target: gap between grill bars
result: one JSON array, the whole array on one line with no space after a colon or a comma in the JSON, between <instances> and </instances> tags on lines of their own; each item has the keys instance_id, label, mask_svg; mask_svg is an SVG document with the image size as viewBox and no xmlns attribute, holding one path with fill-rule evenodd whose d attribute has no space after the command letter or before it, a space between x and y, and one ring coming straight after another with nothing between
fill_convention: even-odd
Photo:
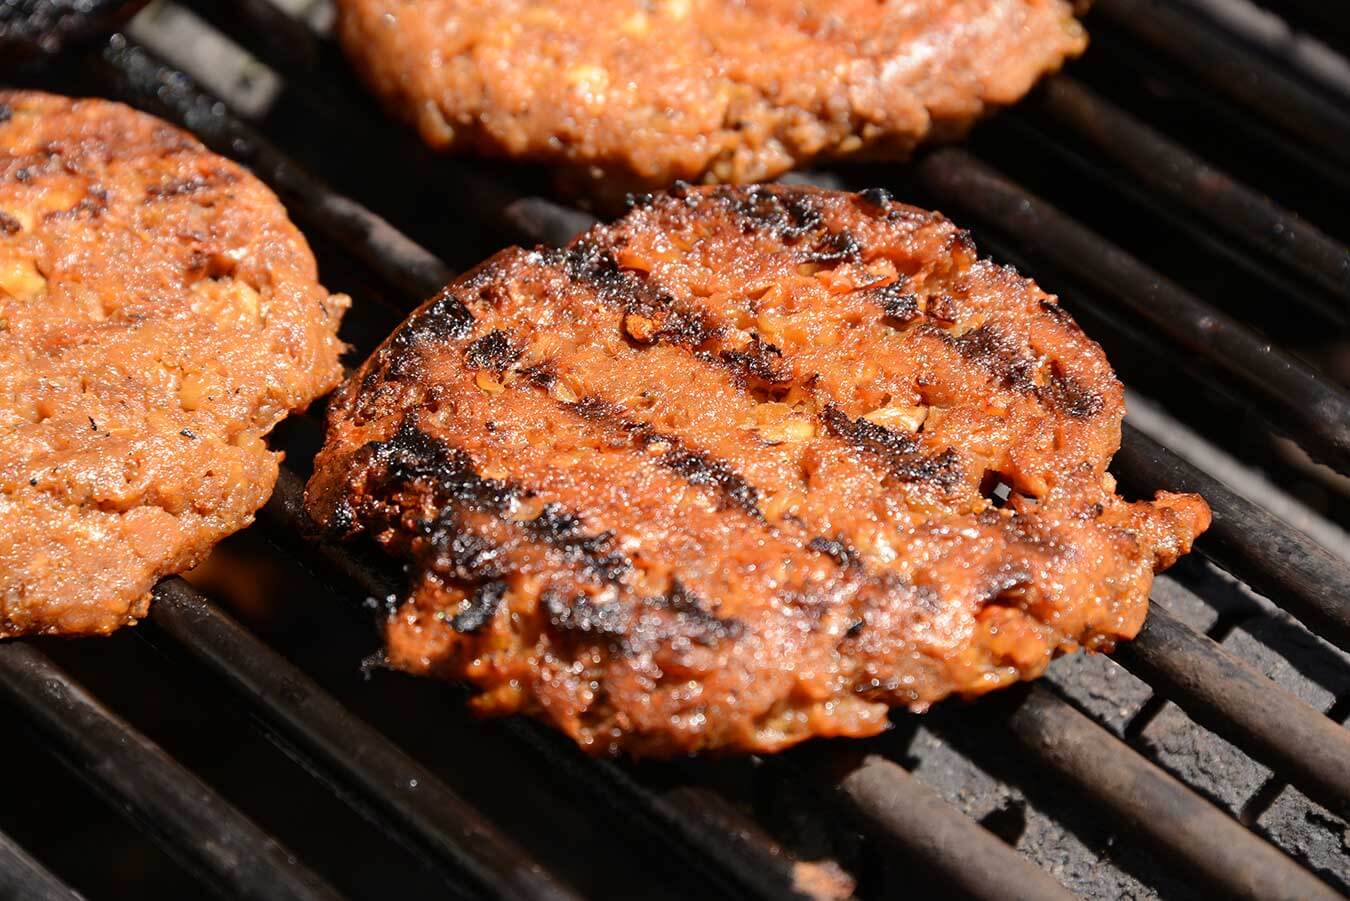
<instances>
[{"instance_id":1,"label":"gap between grill bars","mask_svg":"<svg viewBox=\"0 0 1350 901\"><path fill-rule=\"evenodd\" d=\"M21 642L0 643L0 695L24 713L28 725L38 730L75 774L146 828L174 856L223 897L307 901L327 901L341 896L295 859L293 855L145 737L102 706L39 650Z\"/></svg>"},{"instance_id":2,"label":"gap between grill bars","mask_svg":"<svg viewBox=\"0 0 1350 901\"><path fill-rule=\"evenodd\" d=\"M29 855L9 837L0 832L0 897L41 901L79 901L83 897L57 878Z\"/></svg>"},{"instance_id":3,"label":"gap between grill bars","mask_svg":"<svg viewBox=\"0 0 1350 901\"><path fill-rule=\"evenodd\" d=\"M231 154L244 157L290 200L304 207L304 217L332 238L358 251L359 256L388 278L392 277L410 298L425 297L448 278L449 270L420 248L359 207L328 191L277 153L265 142L255 142L236 133L222 138L219 124L223 118L207 104L193 102L199 115L196 126L208 128L216 122L216 140L226 140ZM1345 593L1325 590L1328 584L1346 586L1345 569L1317 556L1316 550L1329 559L1330 555L1277 522L1266 523L1274 531L1245 535L1233 516L1246 513L1242 499L1233 495L1222 499L1230 513L1228 534L1206 550L1255 587L1278 599L1291 600L1291 608L1312 625L1320 625L1328 632L1345 626L1345 605L1334 602ZM1155 794L1152 799L1170 809L1192 812L1204 822L1212 822L1220 840L1174 850L1203 872L1218 866L1232 864L1237 870L1217 873L1231 891L1250 893L1305 891L1312 896L1325 889L1272 850L1178 785L1173 786L1151 773L1146 777ZM1067 779L1080 780L1111 772L1120 762L1109 737L1096 726L1072 711L1052 693L1038 687L1027 693L1010 715L1010 725L1032 754L1045 764L1059 768ZM903 773L876 773L890 768L871 765L864 776L841 783L841 789L866 816L883 824L897 813L893 805L876 806L879 797L890 791L890 798L905 797L901 783L907 780ZM1170 683L1165 691L1179 697L1188 691L1213 694L1215 667L1223 675L1234 661L1204 656L1213 650L1193 646L1198 636L1176 632L1164 619L1158 630L1168 639L1182 643L1182 663L1201 661L1212 671L1193 684L1176 672L1154 672L1150 678ZM934 823L970 837L972 853L995 854L992 847L1009 850L944 803L936 810ZM508 225L533 227L535 220L519 213L552 216L553 234L570 229L585 219L536 199L523 198L511 210L518 215ZM1141 484L1175 484L1179 480L1204 480L1203 474L1180 465L1169 471L1156 464L1162 449L1144 448L1145 462L1138 463ZM1148 810L1120 794L1118 786L1103 788L1095 782L1083 787L1125 817L1147 818ZM1160 649L1145 635L1141 668L1174 663L1175 650L1160 658L1149 657ZM1290 779L1314 783L1319 780L1334 787L1336 774L1326 772L1324 763L1315 763L1312 776L1291 774ZM1258 755L1290 756L1277 768L1295 771L1306 763L1278 748L1262 748ZM228 680L241 680L233 660L222 658L209 664ZM196 627L179 624L180 634L173 635L175 642L198 641L209 638ZM904 843L906 824L911 831L924 821L918 819L890 825L891 838ZM1275 880L1264 885L1248 872L1251 866L1267 862ZM971 889L988 897L997 897L1001 885L977 878ZM605 770L597 770L602 790L607 778L618 782L627 775L617 768L602 764ZM1063 733L1082 740L1082 746L1068 753L1054 747ZM225 631L226 639L251 652L250 642L257 644L247 633ZM1258 731L1237 742L1245 748L1280 738L1260 735ZM1260 724L1220 721L1220 725L1250 732ZM300 521L293 513L278 520L293 533ZM278 498L285 503L283 488L289 489L292 505L297 487L292 478L288 486L279 486ZM190 608L207 602L187 595L176 602ZM941 855L931 850L925 853L933 866L943 869ZM1308 727L1307 713L1321 716L1307 707L1295 718ZM1261 697L1266 688L1258 684L1243 687ZM1140 827L1165 831L1168 825L1143 822ZM1298 548L1302 554L1285 560L1286 547ZM157 92L165 92L177 89L173 83L160 83ZM166 583L160 593L183 590L174 583ZM1239 836L1230 847L1223 840L1231 835ZM1043 886L1046 896L1053 896L1053 886ZM1165 847L1175 845L1165 836L1160 836ZM343 558L331 561L340 566L348 565ZM123 48L134 57L135 48ZM193 98L189 88L182 97ZM154 65L143 56L139 62ZM191 125L193 120L190 114L184 119ZM170 96L170 103L183 99ZM241 681L240 690L250 690ZM1121 747L1127 756L1134 753ZM1304 603L1303 613L1296 605Z\"/></svg>"}]
</instances>

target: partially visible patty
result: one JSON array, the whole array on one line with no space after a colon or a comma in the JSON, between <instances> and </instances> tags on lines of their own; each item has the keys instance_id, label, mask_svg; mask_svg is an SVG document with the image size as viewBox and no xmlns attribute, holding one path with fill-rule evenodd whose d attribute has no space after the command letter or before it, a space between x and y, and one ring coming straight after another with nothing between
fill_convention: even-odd
<instances>
[{"instance_id":1,"label":"partially visible patty","mask_svg":"<svg viewBox=\"0 0 1350 901\"><path fill-rule=\"evenodd\" d=\"M677 179L743 183L770 179L798 165L846 157L887 158L907 154L920 140L958 135L989 106L1013 103L1042 75L1083 50L1087 40L1068 0L587 0L476 2L472 0L339 0L341 39L371 86L433 146L561 164L574 188L609 197L671 185Z\"/></svg>"},{"instance_id":2,"label":"partially visible patty","mask_svg":"<svg viewBox=\"0 0 1350 901\"><path fill-rule=\"evenodd\" d=\"M1152 503L1122 501L1106 468L1119 443L1124 397L1101 351L1051 298L1013 270L979 258L967 236L942 217L893 202L882 190L857 195L787 187L717 188L646 198L618 224L595 228L565 249L507 250L457 281L413 315L337 394L307 500L312 515L339 535L364 532L409 563L410 595L387 618L388 657L398 668L473 682L483 713L524 711L554 723L591 751L667 755L714 747L769 752L816 735L870 735L885 728L887 704L920 709L949 694L976 695L1040 673L1057 652L1109 648L1141 627L1153 573L1187 551L1210 517L1200 497L1162 493Z\"/></svg>"},{"instance_id":3,"label":"partially visible patty","mask_svg":"<svg viewBox=\"0 0 1350 901\"><path fill-rule=\"evenodd\" d=\"M219 539L249 523L274 486L279 456L267 450L262 437L289 412L303 407L340 381L338 325L349 300L318 285L314 258L273 194L252 176L167 124L114 103L20 92L0 92L0 635L107 633L144 615L155 580L196 564Z\"/></svg>"}]
</instances>

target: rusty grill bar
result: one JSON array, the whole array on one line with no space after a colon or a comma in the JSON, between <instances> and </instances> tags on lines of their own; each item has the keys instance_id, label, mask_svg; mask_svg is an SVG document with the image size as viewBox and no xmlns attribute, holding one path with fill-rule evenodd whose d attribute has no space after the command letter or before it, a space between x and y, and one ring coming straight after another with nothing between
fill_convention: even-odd
<instances>
[{"instance_id":1,"label":"rusty grill bar","mask_svg":"<svg viewBox=\"0 0 1350 901\"><path fill-rule=\"evenodd\" d=\"M1046 261L1091 290L1067 293L1066 302L1095 335L1109 334L1156 354L1161 344L1193 356L1199 381L1260 409L1263 420L1342 473L1350 471L1350 398L1342 385L1028 191L977 153L950 147L932 152L897 176L980 230L982 243L1010 260ZM266 734L345 801L470 895L561 899L577 896L422 764L350 712L302 671L180 579L160 584L145 637L208 672L250 711ZM134 728L101 705L41 651L24 644L0 644L0 692L53 751L218 893L236 897L334 898L338 891ZM1034 684L981 702L1030 762L1137 830L1182 869L1227 895L1254 898L1338 898L1337 890L1122 741L1050 687ZM1158 209L1180 208L1205 224L1186 233L1272 276L1290 297L1341 328L1349 321L1350 253L1337 241L1066 76L1056 76L1008 118L1013 133L1045 133L1041 119L1081 140L1140 182L1130 189ZM181 74L119 36L84 62L101 91L182 124L218 151L247 164L275 189L310 236L343 250L388 288L391 308L370 310L384 328L447 281L453 268L368 208L330 188ZM1155 604L1144 631L1114 659L1154 690L1337 815L1350 814L1350 732ZM976 898L1065 898L1064 888L885 756L809 751L766 766L769 780L809 781L852 816L865 838L899 848L946 884ZM707 888L731 897L821 896L788 852L718 797L699 790L654 788L628 766L583 757L560 738L529 722L505 726L516 741L637 834L677 854ZM1350 564L1128 425L1114 470L1130 491L1193 490L1206 495L1216 516L1198 551L1294 615L1316 634L1350 650ZM1346 118L1319 93L1206 19L1198 2L1179 12L1145 0L1100 0L1099 21L1196 75L1226 66L1261 75L1235 86L1212 79L1206 85L1328 156L1319 164L1344 178ZM264 0L193 0L190 7L281 71L319 130L377 123L346 91L351 85L331 46ZM490 167L442 165L385 127L377 153L385 169L410 165L496 233L556 244L592 221L494 176ZM313 566L334 594L383 598L398 586L395 572L313 538L301 508L302 479L286 468L260 523L277 544ZM68 899L74 892L0 833L0 892ZM891 178L890 170L873 169L843 178Z\"/></svg>"}]
</instances>

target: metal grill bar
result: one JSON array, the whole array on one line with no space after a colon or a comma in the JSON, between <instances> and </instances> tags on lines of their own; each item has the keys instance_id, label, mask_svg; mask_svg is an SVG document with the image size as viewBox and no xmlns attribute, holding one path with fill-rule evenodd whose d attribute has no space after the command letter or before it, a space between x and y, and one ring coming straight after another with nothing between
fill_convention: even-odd
<instances>
[{"instance_id":1,"label":"metal grill bar","mask_svg":"<svg viewBox=\"0 0 1350 901\"><path fill-rule=\"evenodd\" d=\"M1350 96L1350 62L1322 41L1323 34L1336 31L1329 21L1315 32L1303 32L1275 13L1249 0L1180 0L1186 7L1209 20L1239 41L1252 47L1279 65L1332 92Z\"/></svg>"},{"instance_id":2,"label":"metal grill bar","mask_svg":"<svg viewBox=\"0 0 1350 901\"><path fill-rule=\"evenodd\" d=\"M944 205L957 208L1007 235L1036 234L1040 255L1146 320L1157 333L1211 364L1258 402L1262 413L1279 426L1291 432L1309 452L1344 472L1350 472L1350 396L1300 361L1275 348L1240 323L1202 301L964 151L950 147L929 154L913 168L921 184ZM1091 297L1074 296L1074 304L1098 306Z\"/></svg>"},{"instance_id":3,"label":"metal grill bar","mask_svg":"<svg viewBox=\"0 0 1350 901\"><path fill-rule=\"evenodd\" d=\"M1221 649L1217 643L1191 629L1154 602L1139 636L1117 648L1115 659L1163 695L1177 703L1194 720L1232 742L1285 777L1341 816L1350 810L1350 732Z\"/></svg>"},{"instance_id":4,"label":"metal grill bar","mask_svg":"<svg viewBox=\"0 0 1350 901\"><path fill-rule=\"evenodd\" d=\"M1301 26L1311 25L1315 30L1315 34L1328 40L1350 45L1350 22L1344 14L1344 9L1340 4L1330 3L1325 0L1276 0L1268 5L1278 14L1290 19L1298 19Z\"/></svg>"},{"instance_id":5,"label":"metal grill bar","mask_svg":"<svg viewBox=\"0 0 1350 901\"><path fill-rule=\"evenodd\" d=\"M1040 113L1089 143L1094 152L1139 180L1153 192L1134 192L1150 200L1158 194L1202 217L1208 227L1220 229L1247 247L1266 254L1314 280L1344 302L1350 300L1350 251L1312 225L1216 168L1071 78L1060 76L1048 80L1027 99L1026 109ZM1350 307L1342 305L1326 310L1343 323L1350 321Z\"/></svg>"},{"instance_id":6,"label":"metal grill bar","mask_svg":"<svg viewBox=\"0 0 1350 901\"><path fill-rule=\"evenodd\" d=\"M150 618L155 627L224 680L262 714L269 728L308 762L316 765L344 796L357 799L361 810L381 828L400 834L404 841L429 855L459 881L467 876L476 896L552 899L575 898L477 811L425 769L352 714L292 664L258 640L181 579L171 578L157 585Z\"/></svg>"},{"instance_id":7,"label":"metal grill bar","mask_svg":"<svg viewBox=\"0 0 1350 901\"><path fill-rule=\"evenodd\" d=\"M1127 423L1124 428L1122 446L1111 466L1126 489L1144 495L1162 487L1173 491L1198 493L1206 498L1213 512L1213 523L1197 544L1201 553L1302 620L1311 630L1346 650L1350 650L1350 566L1312 539L1188 463Z\"/></svg>"},{"instance_id":8,"label":"metal grill bar","mask_svg":"<svg viewBox=\"0 0 1350 901\"><path fill-rule=\"evenodd\" d=\"M883 757L870 754L861 764L838 780L838 789L858 816L902 847L934 867L954 890L970 897L990 901L1054 901L1075 897L1056 881L947 802L899 766Z\"/></svg>"},{"instance_id":9,"label":"metal grill bar","mask_svg":"<svg viewBox=\"0 0 1350 901\"><path fill-rule=\"evenodd\" d=\"M1204 17L1188 13L1176 3L1159 0L1100 0L1095 7L1098 14L1163 55L1203 82L1209 89L1255 111L1344 167L1350 164L1350 113L1269 63L1263 56L1231 38Z\"/></svg>"},{"instance_id":10,"label":"metal grill bar","mask_svg":"<svg viewBox=\"0 0 1350 901\"><path fill-rule=\"evenodd\" d=\"M303 865L289 852L144 736L101 705L48 658L28 643L0 643L0 695L21 711L73 771L118 809L140 823L177 859L225 898L308 900L337 899L339 894Z\"/></svg>"},{"instance_id":11,"label":"metal grill bar","mask_svg":"<svg viewBox=\"0 0 1350 901\"><path fill-rule=\"evenodd\" d=\"M1336 899L1339 894L1155 765L1133 752L1122 742L1045 688L1031 685L1008 718L1008 726L1027 752L1096 802L1115 814L1162 850L1222 890L1223 895L1257 901Z\"/></svg>"},{"instance_id":12,"label":"metal grill bar","mask_svg":"<svg viewBox=\"0 0 1350 901\"><path fill-rule=\"evenodd\" d=\"M55 876L30 856L8 836L0 832L0 898L23 899L30 901L81 901L82 896Z\"/></svg>"}]
</instances>

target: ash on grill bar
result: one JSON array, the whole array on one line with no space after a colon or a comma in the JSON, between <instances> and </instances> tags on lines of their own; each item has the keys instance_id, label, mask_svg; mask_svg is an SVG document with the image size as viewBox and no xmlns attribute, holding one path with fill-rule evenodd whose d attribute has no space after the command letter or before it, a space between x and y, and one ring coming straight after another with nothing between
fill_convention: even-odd
<instances>
[{"instance_id":1,"label":"ash on grill bar","mask_svg":"<svg viewBox=\"0 0 1350 901\"><path fill-rule=\"evenodd\" d=\"M1192 555L1155 581L1146 625L1113 655L1065 655L1038 682L915 715L896 711L890 731L870 740L814 741L779 755L638 762L592 758L533 721L473 719L456 687L386 670L369 620L401 597L403 576L374 546L326 544L307 521L302 488L323 433L314 413L284 422L271 441L287 455L275 492L253 526L224 541L200 569L159 583L146 622L99 640L27 639L0 643L0 764L7 775L0 812L0 898L647 897L1338 898L1350 888L1350 349L1350 21L1306 0L1098 0L1084 19L1092 47L1017 105L981 122L961 144L922 151L910 163L854 164L787 177L846 190L876 186L972 228L979 247L1051 290L1107 354L1126 387L1129 414L1112 470L1127 498L1165 490L1202 494L1215 518ZM594 220L550 198L548 175L527 166L438 157L375 106L327 35L332 13L324 2L192 0L146 6L114 37L92 38L75 2L0 0L0 36L33 43L13 21L42 21L50 40L0 58L0 85L119 100L188 129L214 151L242 163L276 191L313 246L327 288L356 298L340 333L362 358L417 304L462 271L509 243L563 243ZM93 3L104 25L118 21L114 3Z\"/></svg>"}]
</instances>

